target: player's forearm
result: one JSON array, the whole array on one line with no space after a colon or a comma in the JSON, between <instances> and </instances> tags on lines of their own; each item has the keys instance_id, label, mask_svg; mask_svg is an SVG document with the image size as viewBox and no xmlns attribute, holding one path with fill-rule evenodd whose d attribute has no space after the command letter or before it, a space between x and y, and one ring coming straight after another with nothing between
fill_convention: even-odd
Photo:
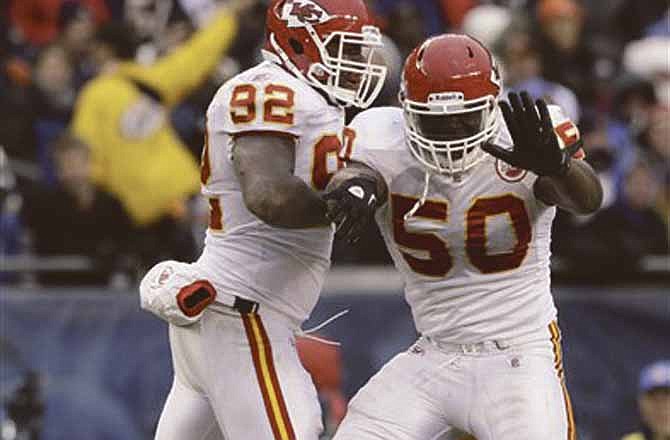
<instances>
[{"instance_id":1,"label":"player's forearm","mask_svg":"<svg viewBox=\"0 0 670 440\"><path fill-rule=\"evenodd\" d=\"M288 176L279 181L275 180L271 182L259 182L258 186L266 186L265 190L256 192L263 195L247 205L254 214L267 224L277 227L292 229L297 229L330 225L330 221L326 217L326 205L319 195L299 178L294 176Z\"/></svg>"},{"instance_id":2,"label":"player's forearm","mask_svg":"<svg viewBox=\"0 0 670 440\"><path fill-rule=\"evenodd\" d=\"M564 176L556 177L543 176L538 179L535 186L536 196L548 204L556 205L564 209L577 214L591 214L600 208L603 198L603 190L600 182L596 174L587 162L573 159L569 170Z\"/></svg>"}]
</instances>

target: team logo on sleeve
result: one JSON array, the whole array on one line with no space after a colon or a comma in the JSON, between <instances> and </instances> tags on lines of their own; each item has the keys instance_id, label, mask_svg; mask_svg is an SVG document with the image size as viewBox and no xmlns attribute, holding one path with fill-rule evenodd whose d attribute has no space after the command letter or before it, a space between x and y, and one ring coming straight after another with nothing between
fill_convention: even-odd
<instances>
[{"instance_id":1,"label":"team logo on sleeve","mask_svg":"<svg viewBox=\"0 0 670 440\"><path fill-rule=\"evenodd\" d=\"M527 173L527 170L521 168L515 167L499 159L496 159L496 163L495 165L498 176L503 180L511 183L518 182L524 179Z\"/></svg>"},{"instance_id":2,"label":"team logo on sleeve","mask_svg":"<svg viewBox=\"0 0 670 440\"><path fill-rule=\"evenodd\" d=\"M165 285L174 272L174 269L170 266L166 266L161 272L155 280L155 283L153 287L157 288L162 286Z\"/></svg>"},{"instance_id":3,"label":"team logo on sleeve","mask_svg":"<svg viewBox=\"0 0 670 440\"><path fill-rule=\"evenodd\" d=\"M329 20L331 17L321 6L310 0L290 0L285 2L282 11L281 18L288 22L288 28L304 27L306 24L313 25L323 23Z\"/></svg>"}]
</instances>

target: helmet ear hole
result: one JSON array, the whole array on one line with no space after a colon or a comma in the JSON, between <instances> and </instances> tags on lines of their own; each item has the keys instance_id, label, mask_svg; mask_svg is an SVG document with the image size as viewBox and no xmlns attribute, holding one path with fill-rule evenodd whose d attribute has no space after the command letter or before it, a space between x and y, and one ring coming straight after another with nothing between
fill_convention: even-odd
<instances>
[{"instance_id":1,"label":"helmet ear hole","mask_svg":"<svg viewBox=\"0 0 670 440\"><path fill-rule=\"evenodd\" d=\"M302 44L295 39L291 37L288 41L291 47L295 53L299 55L304 53L304 49Z\"/></svg>"}]
</instances>

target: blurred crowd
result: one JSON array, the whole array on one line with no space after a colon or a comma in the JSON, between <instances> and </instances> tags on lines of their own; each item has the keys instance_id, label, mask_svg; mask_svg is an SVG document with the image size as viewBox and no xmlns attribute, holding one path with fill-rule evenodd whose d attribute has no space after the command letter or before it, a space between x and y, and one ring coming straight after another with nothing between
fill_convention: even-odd
<instances>
[{"instance_id":1,"label":"blurred crowd","mask_svg":"<svg viewBox=\"0 0 670 440\"><path fill-rule=\"evenodd\" d=\"M205 108L219 85L232 76L258 62L263 41L266 2L262 0L11 0L3 3L0 19L0 205L0 249L4 257L16 262L16 271L0 272L0 282L56 284L108 284L133 282L147 267L162 259L190 260L198 256L209 208L197 195L199 188L199 158L203 144ZM596 168L607 190L603 209L593 216L581 217L561 213L555 225L554 251L573 270L597 272L604 268L634 272L643 255L668 254L668 199L670 186L670 11L666 0L368 0L386 40L383 56L389 68L389 78L377 105L395 105L403 58L427 36L449 31L469 33L491 48L501 65L506 91L524 90L562 106L582 130L588 161ZM335 246L334 263L390 263L379 234L374 229L354 247ZM33 257L60 257L70 255L89 257L87 272L53 271L35 274L25 271Z\"/></svg>"}]
</instances>

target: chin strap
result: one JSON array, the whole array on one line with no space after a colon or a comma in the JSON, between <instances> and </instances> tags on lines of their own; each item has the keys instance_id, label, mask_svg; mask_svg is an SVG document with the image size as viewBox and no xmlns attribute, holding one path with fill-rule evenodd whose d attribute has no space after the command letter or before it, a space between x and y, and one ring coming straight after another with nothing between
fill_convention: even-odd
<instances>
[{"instance_id":1,"label":"chin strap","mask_svg":"<svg viewBox=\"0 0 670 440\"><path fill-rule=\"evenodd\" d=\"M421 197L414 205L404 216L404 221L408 220L424 205L426 201L429 189L429 185L431 174L426 169L424 177L424 187L423 192Z\"/></svg>"}]
</instances>

